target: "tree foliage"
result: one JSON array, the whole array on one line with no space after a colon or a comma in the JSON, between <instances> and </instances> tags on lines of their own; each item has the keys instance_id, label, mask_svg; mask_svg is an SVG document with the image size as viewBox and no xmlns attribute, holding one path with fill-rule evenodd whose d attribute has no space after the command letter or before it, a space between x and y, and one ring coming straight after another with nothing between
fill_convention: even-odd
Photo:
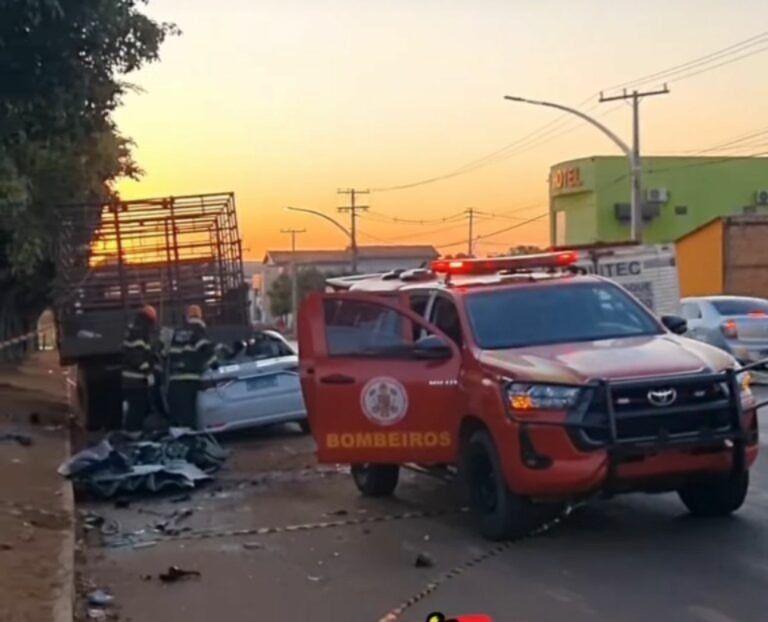
<instances>
[{"instance_id":1,"label":"tree foliage","mask_svg":"<svg viewBox=\"0 0 768 622\"><path fill-rule=\"evenodd\" d=\"M54 272L51 251L55 244L57 206L68 203L98 203L109 199L113 193L111 182L122 176L137 177L141 171L131 156L131 141L120 134L111 115L131 87L122 77L156 59L165 36L176 32L174 25L157 23L141 12L146 0L0 0L0 289L0 322L5 318L6 327L0 326L0 334L14 330L7 324L35 314L47 301Z\"/></svg>"},{"instance_id":2,"label":"tree foliage","mask_svg":"<svg viewBox=\"0 0 768 622\"><path fill-rule=\"evenodd\" d=\"M276 317L284 317L292 312L292 280L289 274L281 273L272 283L267 293L269 297L271 314ZM325 281L328 276L324 274L315 267L298 268L297 273L298 298L300 302L312 292L325 290Z\"/></svg>"}]
</instances>

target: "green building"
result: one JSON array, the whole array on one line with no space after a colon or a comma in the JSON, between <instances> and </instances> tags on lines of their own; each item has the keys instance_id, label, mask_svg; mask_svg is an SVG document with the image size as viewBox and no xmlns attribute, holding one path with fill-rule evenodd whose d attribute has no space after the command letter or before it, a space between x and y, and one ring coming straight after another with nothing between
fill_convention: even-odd
<instances>
[{"instance_id":1,"label":"green building","mask_svg":"<svg viewBox=\"0 0 768 622\"><path fill-rule=\"evenodd\" d=\"M643 241L647 243L664 243L671 242L717 217L737 214L768 213L768 158L722 157L643 157ZM549 181L551 222L550 240L553 245L580 245L601 242L628 241L630 234L630 181L627 158L620 156L595 156L559 163L551 168Z\"/></svg>"}]
</instances>

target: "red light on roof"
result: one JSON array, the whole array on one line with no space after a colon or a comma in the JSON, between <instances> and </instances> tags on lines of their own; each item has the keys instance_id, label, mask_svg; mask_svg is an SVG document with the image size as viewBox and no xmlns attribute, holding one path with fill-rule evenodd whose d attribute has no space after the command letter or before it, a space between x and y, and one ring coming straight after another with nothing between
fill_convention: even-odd
<instances>
[{"instance_id":1,"label":"red light on roof","mask_svg":"<svg viewBox=\"0 0 768 622\"><path fill-rule=\"evenodd\" d=\"M503 271L510 271L542 268L540 269L566 267L574 264L579 258L578 253L574 251L557 252L486 259L471 259L439 260L431 262L431 268L434 272L444 274L491 274Z\"/></svg>"}]
</instances>

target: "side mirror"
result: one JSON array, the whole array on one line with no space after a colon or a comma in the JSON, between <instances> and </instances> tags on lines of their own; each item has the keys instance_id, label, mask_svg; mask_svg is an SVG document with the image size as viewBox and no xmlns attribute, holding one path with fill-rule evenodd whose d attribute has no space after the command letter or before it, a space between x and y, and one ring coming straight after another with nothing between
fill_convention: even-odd
<instances>
[{"instance_id":1,"label":"side mirror","mask_svg":"<svg viewBox=\"0 0 768 622\"><path fill-rule=\"evenodd\" d=\"M666 315L661 317L661 321L668 330L675 334L680 335L684 334L688 330L687 320L681 317L673 315Z\"/></svg>"},{"instance_id":2,"label":"side mirror","mask_svg":"<svg viewBox=\"0 0 768 622\"><path fill-rule=\"evenodd\" d=\"M418 339L414 345L413 353L415 357L419 359L436 360L442 360L451 358L452 354L452 348L442 339L435 335L429 335Z\"/></svg>"}]
</instances>

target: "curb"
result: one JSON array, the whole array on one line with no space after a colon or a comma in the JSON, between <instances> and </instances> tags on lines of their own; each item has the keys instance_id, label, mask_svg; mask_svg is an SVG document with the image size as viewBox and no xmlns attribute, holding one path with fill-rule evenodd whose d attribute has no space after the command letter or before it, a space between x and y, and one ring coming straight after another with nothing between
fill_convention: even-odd
<instances>
[{"instance_id":1,"label":"curb","mask_svg":"<svg viewBox=\"0 0 768 622\"><path fill-rule=\"evenodd\" d=\"M53 622L72 622L74 614L75 590L75 536L76 522L74 498L74 494L71 482L67 479L61 477L62 481L61 489L62 510L70 516L70 525L62 539L59 555L60 576L62 580L60 589L53 606L52 617ZM71 453L71 440L68 436L65 441L66 453L68 457Z\"/></svg>"}]
</instances>

